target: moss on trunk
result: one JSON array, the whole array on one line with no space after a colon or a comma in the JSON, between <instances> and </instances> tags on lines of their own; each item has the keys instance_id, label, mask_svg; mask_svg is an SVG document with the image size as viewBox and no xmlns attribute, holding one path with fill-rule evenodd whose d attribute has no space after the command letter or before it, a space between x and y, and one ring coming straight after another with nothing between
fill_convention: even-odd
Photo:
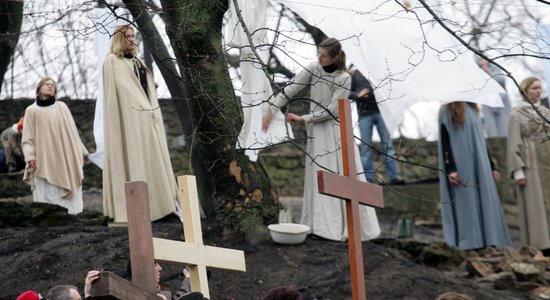
<instances>
[{"instance_id":1,"label":"moss on trunk","mask_svg":"<svg viewBox=\"0 0 550 300\"><path fill-rule=\"evenodd\" d=\"M206 215L221 220L220 224L229 226L238 231L247 231L260 223L267 224L275 221L278 207L268 176L260 165L249 161L242 152L235 149L237 137L242 125L241 108L235 96L223 52L221 31L223 15L227 9L228 1L180 1L162 1L167 33L172 43L182 75L186 82L189 102L193 118L195 132L193 136L192 158L194 169L199 164L207 170L207 174L197 175L199 181L203 181L202 188L212 188L208 191L203 191L202 195L207 194L207 199L202 199ZM248 225L237 226L237 223Z\"/></svg>"}]
</instances>

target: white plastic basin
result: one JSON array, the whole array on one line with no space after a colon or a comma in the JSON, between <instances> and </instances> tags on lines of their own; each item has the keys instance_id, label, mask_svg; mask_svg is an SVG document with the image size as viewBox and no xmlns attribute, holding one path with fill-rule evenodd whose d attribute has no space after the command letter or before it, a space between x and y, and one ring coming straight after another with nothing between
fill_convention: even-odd
<instances>
[{"instance_id":1,"label":"white plastic basin","mask_svg":"<svg viewBox=\"0 0 550 300\"><path fill-rule=\"evenodd\" d=\"M310 229L308 226L302 224L292 223L281 223L279 224L272 224L268 226L273 241L280 244L298 244L304 242Z\"/></svg>"}]
</instances>

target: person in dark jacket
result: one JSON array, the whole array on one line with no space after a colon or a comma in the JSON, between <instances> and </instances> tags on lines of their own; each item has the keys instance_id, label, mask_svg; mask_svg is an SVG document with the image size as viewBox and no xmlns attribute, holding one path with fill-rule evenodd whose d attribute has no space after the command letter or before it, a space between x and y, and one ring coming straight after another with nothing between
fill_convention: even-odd
<instances>
[{"instance_id":1,"label":"person in dark jacket","mask_svg":"<svg viewBox=\"0 0 550 300\"><path fill-rule=\"evenodd\" d=\"M374 147L372 141L373 127L376 126L380 139L380 149L378 150L384 157L384 161L389 179L389 184L404 184L405 182L399 174L397 168L396 153L391 136L385 124L379 109L370 83L359 70L351 70L352 76L350 93L349 98L357 103L359 119L359 125L362 142L360 149L361 158L363 167L367 181L374 182L375 172L373 164L373 153Z\"/></svg>"}]
</instances>

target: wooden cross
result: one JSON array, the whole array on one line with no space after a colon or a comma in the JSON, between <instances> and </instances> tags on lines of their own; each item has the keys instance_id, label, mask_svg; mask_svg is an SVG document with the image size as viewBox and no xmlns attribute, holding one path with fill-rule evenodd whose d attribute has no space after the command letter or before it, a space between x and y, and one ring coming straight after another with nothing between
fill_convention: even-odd
<instances>
[{"instance_id":1,"label":"wooden cross","mask_svg":"<svg viewBox=\"0 0 550 300\"><path fill-rule=\"evenodd\" d=\"M184 215L184 232L187 242L181 242L162 239L152 237L152 228L150 220L150 216L147 184L141 181L125 183L127 201L129 245L132 270L132 283L110 272L102 272L99 279L92 284L92 297L99 299L116 300L158 300L155 283L154 261L190 265L191 287L192 291L200 291L206 298L210 298L206 274L206 266L235 270L246 271L243 251L212 247L203 245L200 221L200 212L194 176L182 176L178 178L180 193L180 202Z\"/></svg>"},{"instance_id":2,"label":"wooden cross","mask_svg":"<svg viewBox=\"0 0 550 300\"><path fill-rule=\"evenodd\" d=\"M153 238L154 251L156 260L160 262L190 265L190 281L192 291L200 291L206 298L210 298L206 271L206 267L210 267L241 271L246 271L244 252L237 250L208 246L203 245L200 217L200 211L196 186L195 176L179 176L178 181L180 199L180 203L183 213L185 242L175 241L157 238Z\"/></svg>"},{"instance_id":3,"label":"wooden cross","mask_svg":"<svg viewBox=\"0 0 550 300\"><path fill-rule=\"evenodd\" d=\"M361 228L359 216L359 204L383 208L383 202L382 187L367 182L357 181L356 176L355 153L354 136L352 126L350 100L338 99L342 151L343 171L343 176L318 169L317 174L319 193L340 198L346 201L346 211L348 234L348 248L350 263L350 268L352 283L352 300L366 300L365 281L361 235Z\"/></svg>"},{"instance_id":4,"label":"wooden cross","mask_svg":"<svg viewBox=\"0 0 550 300\"><path fill-rule=\"evenodd\" d=\"M135 182L127 182L125 185L126 199L128 218L128 228L130 255L130 260L132 268L132 282L129 282L122 278L110 272L104 272L100 273L100 277L92 284L92 296L94 299L121 300L127 299L146 300L158 300L155 283L154 263L152 233L152 228L150 220L150 215L147 183L140 181Z\"/></svg>"}]
</instances>

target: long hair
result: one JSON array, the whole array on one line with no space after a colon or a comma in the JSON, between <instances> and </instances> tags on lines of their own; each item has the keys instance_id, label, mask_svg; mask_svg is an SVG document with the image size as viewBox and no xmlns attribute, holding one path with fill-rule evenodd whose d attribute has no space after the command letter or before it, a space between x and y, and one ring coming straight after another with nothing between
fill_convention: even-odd
<instances>
[{"instance_id":1,"label":"long hair","mask_svg":"<svg viewBox=\"0 0 550 300\"><path fill-rule=\"evenodd\" d=\"M462 127L466 121L466 104L473 108L478 112L479 112L479 108L476 103L464 102L454 102L447 104L449 110L451 114L451 119L453 124L459 127Z\"/></svg>"},{"instance_id":2,"label":"long hair","mask_svg":"<svg viewBox=\"0 0 550 300\"><path fill-rule=\"evenodd\" d=\"M52 96L56 97L57 93L57 84L54 79L53 79L50 77L45 77L41 79L40 79L38 83L37 82L36 91L36 96L39 96L39 93L40 89L46 82L51 80L54 84L55 88L54 91L54 95Z\"/></svg>"},{"instance_id":3,"label":"long hair","mask_svg":"<svg viewBox=\"0 0 550 300\"><path fill-rule=\"evenodd\" d=\"M135 33L135 31L133 27L129 25L124 25L116 27L115 32L112 37L112 42L110 52L119 58L122 58L124 54L127 50L126 51L125 46L126 37L125 35L128 30L130 30ZM138 47L134 47L131 51L132 56L136 56L138 52Z\"/></svg>"},{"instance_id":4,"label":"long hair","mask_svg":"<svg viewBox=\"0 0 550 300\"><path fill-rule=\"evenodd\" d=\"M327 49L329 56L334 59L334 63L337 67L338 70L346 70L346 57L345 53L342 49L342 47L340 43L337 39L333 38L327 38L318 46L321 48Z\"/></svg>"},{"instance_id":5,"label":"long hair","mask_svg":"<svg viewBox=\"0 0 550 300\"><path fill-rule=\"evenodd\" d=\"M525 97L527 93L527 89L535 82L539 81L541 80L535 77L526 77L520 84L520 88L522 92L521 96L524 101L526 101L530 102L530 100Z\"/></svg>"}]
</instances>

